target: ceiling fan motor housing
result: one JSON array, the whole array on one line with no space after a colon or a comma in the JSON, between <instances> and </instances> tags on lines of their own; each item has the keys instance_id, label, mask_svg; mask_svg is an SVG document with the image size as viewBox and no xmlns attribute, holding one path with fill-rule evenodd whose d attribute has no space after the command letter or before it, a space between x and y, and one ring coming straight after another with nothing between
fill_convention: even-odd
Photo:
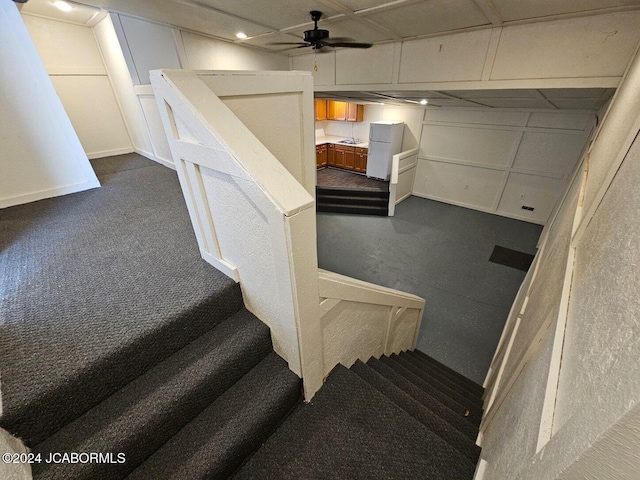
<instances>
[{"instance_id":1,"label":"ceiling fan motor housing","mask_svg":"<svg viewBox=\"0 0 640 480\"><path fill-rule=\"evenodd\" d=\"M321 29L314 29L310 30L304 31L304 41L312 43L328 39L329 37L329 31Z\"/></svg>"}]
</instances>

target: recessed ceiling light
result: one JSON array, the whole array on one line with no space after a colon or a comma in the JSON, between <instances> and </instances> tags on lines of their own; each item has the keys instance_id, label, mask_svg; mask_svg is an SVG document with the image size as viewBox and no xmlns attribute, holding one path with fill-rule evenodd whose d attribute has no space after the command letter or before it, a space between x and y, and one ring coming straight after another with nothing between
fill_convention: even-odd
<instances>
[{"instance_id":1,"label":"recessed ceiling light","mask_svg":"<svg viewBox=\"0 0 640 480\"><path fill-rule=\"evenodd\" d=\"M70 4L62 0L57 0L53 2L54 6L59 9L66 12L71 11L73 8Z\"/></svg>"},{"instance_id":2,"label":"recessed ceiling light","mask_svg":"<svg viewBox=\"0 0 640 480\"><path fill-rule=\"evenodd\" d=\"M235 34L238 39L244 39L248 38L248 35L242 32L239 32Z\"/></svg>"},{"instance_id":3,"label":"recessed ceiling light","mask_svg":"<svg viewBox=\"0 0 640 480\"><path fill-rule=\"evenodd\" d=\"M429 102L425 99L422 99L420 102L421 105L425 105Z\"/></svg>"}]
</instances>

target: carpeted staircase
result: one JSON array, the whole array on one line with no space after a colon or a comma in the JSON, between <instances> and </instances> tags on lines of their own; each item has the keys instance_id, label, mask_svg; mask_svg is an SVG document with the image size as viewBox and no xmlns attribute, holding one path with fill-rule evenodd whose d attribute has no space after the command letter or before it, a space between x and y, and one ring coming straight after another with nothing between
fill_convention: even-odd
<instances>
[{"instance_id":1,"label":"carpeted staircase","mask_svg":"<svg viewBox=\"0 0 640 480\"><path fill-rule=\"evenodd\" d=\"M21 437L41 461L32 465L35 479L129 479L142 480L223 478L282 479L316 478L471 479L480 452L474 442L482 413L482 388L418 351L356 363L350 370L338 365L310 404L302 403L301 381L273 351L268 328L244 308L239 287L200 259L175 174L134 155L93 163L104 186L100 189L0 211L0 270L3 281L0 332L3 408L0 426ZM74 462L73 453L85 454ZM55 453L53 464L45 460Z\"/></svg>"},{"instance_id":2,"label":"carpeted staircase","mask_svg":"<svg viewBox=\"0 0 640 480\"><path fill-rule=\"evenodd\" d=\"M310 404L301 404L233 478L237 480L248 479L348 478L353 479L418 479L469 480L473 478L480 451L475 442L481 415L481 387L420 352L416 351L369 360L366 364L359 361L349 369L337 365Z\"/></svg>"},{"instance_id":3,"label":"carpeted staircase","mask_svg":"<svg viewBox=\"0 0 640 480\"><path fill-rule=\"evenodd\" d=\"M316 189L316 210L319 212L326 212L356 214L388 216L388 212L389 192L380 190L354 189L339 187L318 186Z\"/></svg>"}]
</instances>

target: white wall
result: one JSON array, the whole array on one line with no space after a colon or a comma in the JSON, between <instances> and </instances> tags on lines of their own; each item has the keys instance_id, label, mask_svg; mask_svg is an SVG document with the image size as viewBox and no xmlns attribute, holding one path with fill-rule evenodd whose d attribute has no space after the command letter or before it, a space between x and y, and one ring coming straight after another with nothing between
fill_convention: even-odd
<instances>
[{"instance_id":1,"label":"white wall","mask_svg":"<svg viewBox=\"0 0 640 480\"><path fill-rule=\"evenodd\" d=\"M23 18L60 98L84 149L89 158L95 158L131 152L133 148L123 119L104 65L100 51L91 28L25 14Z\"/></svg>"},{"instance_id":2,"label":"white wall","mask_svg":"<svg viewBox=\"0 0 640 480\"><path fill-rule=\"evenodd\" d=\"M104 20L95 28L97 37L120 104L132 137L134 147L138 153L171 167L173 163L149 80L149 70L164 68L235 70L288 70L288 57L264 52L217 40L205 36L149 21L120 14L111 14L109 18ZM120 48L113 45L116 38Z\"/></svg>"},{"instance_id":3,"label":"white wall","mask_svg":"<svg viewBox=\"0 0 640 480\"><path fill-rule=\"evenodd\" d=\"M0 91L0 139L0 208L97 187L99 183L88 160L20 15L14 3L4 0L0 2Z\"/></svg>"},{"instance_id":4,"label":"white wall","mask_svg":"<svg viewBox=\"0 0 640 480\"><path fill-rule=\"evenodd\" d=\"M520 88L616 87L640 37L640 11L629 11L519 25L514 25L375 46L367 50L354 50L344 49L318 56L312 54L292 57L291 64L293 70L313 71L317 91L386 90L435 90ZM317 59L317 72L312 68Z\"/></svg>"},{"instance_id":5,"label":"white wall","mask_svg":"<svg viewBox=\"0 0 640 480\"><path fill-rule=\"evenodd\" d=\"M413 191L415 195L541 224L546 222L567 184L567 180L581 156L594 124L595 115L589 112L551 112L518 110L446 108L427 108L424 113L420 144L419 159ZM524 210L523 205L535 210Z\"/></svg>"},{"instance_id":6,"label":"white wall","mask_svg":"<svg viewBox=\"0 0 640 480\"><path fill-rule=\"evenodd\" d=\"M640 345L637 340L640 333L640 300L636 294L640 286L638 267L640 263L640 191L637 187L640 180L640 92L637 87L640 76L640 55L636 58L615 97L584 164L585 175L579 175L553 221L544 233L533 279L522 295L528 297L520 312L513 312L508 322L520 316L520 327L513 330L514 349L506 357L504 374L498 378L497 388L488 383L490 403L482 429L482 457L486 462L482 479L517 478L521 480L564 479L637 478L640 467L640 429ZM622 119L622 128L612 128ZM590 191L592 195L587 203L585 194Z\"/></svg>"}]
</instances>

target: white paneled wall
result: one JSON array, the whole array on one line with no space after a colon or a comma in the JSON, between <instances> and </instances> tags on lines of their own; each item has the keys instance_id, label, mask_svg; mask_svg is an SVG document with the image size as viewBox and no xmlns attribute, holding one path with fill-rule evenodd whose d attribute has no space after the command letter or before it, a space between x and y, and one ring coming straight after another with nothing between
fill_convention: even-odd
<instances>
[{"instance_id":1,"label":"white paneled wall","mask_svg":"<svg viewBox=\"0 0 640 480\"><path fill-rule=\"evenodd\" d=\"M260 51L222 41L162 24L119 14L113 14L100 24L100 47L107 58L107 64L113 64L114 68L110 72L118 86L117 92L130 130L137 132L133 137L136 151L165 165L173 167L173 163L149 80L149 71L163 68L204 70L289 70L288 57ZM114 30L119 44L119 51L114 50L108 29ZM118 64L126 64L126 69L119 68Z\"/></svg>"},{"instance_id":2,"label":"white paneled wall","mask_svg":"<svg viewBox=\"0 0 640 480\"><path fill-rule=\"evenodd\" d=\"M415 195L541 224L547 221L585 147L596 117L588 112L549 112L488 109L459 109L425 109L420 144L419 159L413 191Z\"/></svg>"},{"instance_id":3,"label":"white paneled wall","mask_svg":"<svg viewBox=\"0 0 640 480\"><path fill-rule=\"evenodd\" d=\"M511 88L562 88L615 87L620 80L640 38L640 11L628 11L524 24L518 24L412 40L391 44L378 45L369 50L342 50L317 56L313 54L292 57L291 69L313 71L316 88L321 86L323 91L368 90L392 89L437 90ZM562 108L573 108L574 99L564 99ZM509 107L503 102L496 107ZM530 108L535 108L533 100Z\"/></svg>"},{"instance_id":4,"label":"white paneled wall","mask_svg":"<svg viewBox=\"0 0 640 480\"><path fill-rule=\"evenodd\" d=\"M84 149L90 159L134 151L99 49L91 28L25 14L23 18L60 98Z\"/></svg>"},{"instance_id":5,"label":"white paneled wall","mask_svg":"<svg viewBox=\"0 0 640 480\"><path fill-rule=\"evenodd\" d=\"M0 152L0 208L11 206L94 188L100 185L65 111L27 29L14 2L0 2Z\"/></svg>"}]
</instances>

